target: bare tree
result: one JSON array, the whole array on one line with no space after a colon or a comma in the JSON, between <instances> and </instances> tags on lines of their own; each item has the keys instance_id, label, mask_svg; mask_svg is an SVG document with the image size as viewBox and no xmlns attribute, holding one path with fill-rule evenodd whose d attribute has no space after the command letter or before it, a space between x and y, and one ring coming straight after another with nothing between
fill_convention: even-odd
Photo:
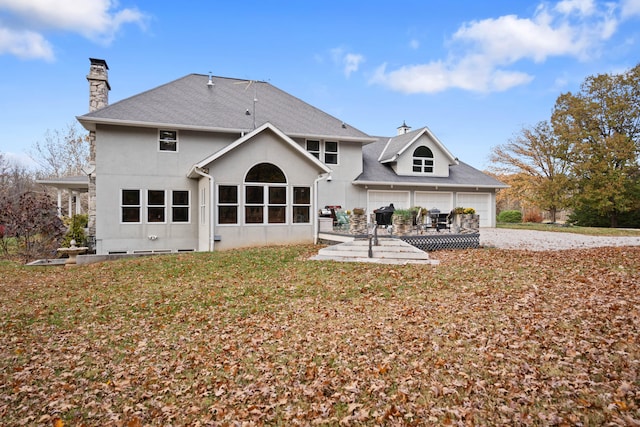
<instances>
[{"instance_id":1,"label":"bare tree","mask_svg":"<svg viewBox=\"0 0 640 427\"><path fill-rule=\"evenodd\" d=\"M38 172L38 178L44 178L83 175L82 168L89 163L89 138L88 134L79 129L76 124L70 124L63 130L47 130L44 141L42 142L36 142L31 153L31 157L37 162L40 168Z\"/></svg>"}]
</instances>

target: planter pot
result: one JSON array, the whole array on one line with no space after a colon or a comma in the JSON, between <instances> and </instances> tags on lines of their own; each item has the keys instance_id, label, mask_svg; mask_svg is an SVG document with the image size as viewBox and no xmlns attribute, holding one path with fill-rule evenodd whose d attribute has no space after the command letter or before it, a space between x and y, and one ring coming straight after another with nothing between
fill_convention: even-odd
<instances>
[{"instance_id":1,"label":"planter pot","mask_svg":"<svg viewBox=\"0 0 640 427\"><path fill-rule=\"evenodd\" d=\"M475 214L464 214L462 215L456 215L460 217L460 229L468 231L477 232L479 229L479 215Z\"/></svg>"},{"instance_id":2,"label":"planter pot","mask_svg":"<svg viewBox=\"0 0 640 427\"><path fill-rule=\"evenodd\" d=\"M367 234L367 219L365 214L352 214L349 218L349 234Z\"/></svg>"},{"instance_id":3,"label":"planter pot","mask_svg":"<svg viewBox=\"0 0 640 427\"><path fill-rule=\"evenodd\" d=\"M393 214L392 219L393 233L400 236L411 234L413 230L413 218L406 218L402 216L394 215Z\"/></svg>"}]
</instances>

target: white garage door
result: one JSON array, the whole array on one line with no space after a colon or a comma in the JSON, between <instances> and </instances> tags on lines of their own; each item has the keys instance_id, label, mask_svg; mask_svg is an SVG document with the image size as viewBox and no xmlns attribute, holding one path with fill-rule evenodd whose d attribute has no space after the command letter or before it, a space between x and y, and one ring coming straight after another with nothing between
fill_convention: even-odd
<instances>
[{"instance_id":1,"label":"white garage door","mask_svg":"<svg viewBox=\"0 0 640 427\"><path fill-rule=\"evenodd\" d=\"M491 212L492 212L490 204L490 194L466 193L457 193L457 200L456 207L470 207L475 209L477 214L480 215L480 227L491 227Z\"/></svg>"},{"instance_id":2,"label":"white garage door","mask_svg":"<svg viewBox=\"0 0 640 427\"><path fill-rule=\"evenodd\" d=\"M424 192L416 191L415 196L415 205L429 210L435 208L439 209L442 213L450 212L453 208L453 193L449 192Z\"/></svg>"},{"instance_id":3,"label":"white garage door","mask_svg":"<svg viewBox=\"0 0 640 427\"><path fill-rule=\"evenodd\" d=\"M387 206L393 202L395 209L410 209L410 193L407 191L378 191L370 190L368 193L368 199L367 214L371 214L374 210L383 206Z\"/></svg>"}]
</instances>

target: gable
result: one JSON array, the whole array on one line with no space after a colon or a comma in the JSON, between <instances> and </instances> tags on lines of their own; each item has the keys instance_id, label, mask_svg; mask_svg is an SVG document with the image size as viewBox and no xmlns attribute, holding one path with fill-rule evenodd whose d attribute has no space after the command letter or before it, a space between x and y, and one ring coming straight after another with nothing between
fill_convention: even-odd
<instances>
[{"instance_id":1,"label":"gable","mask_svg":"<svg viewBox=\"0 0 640 427\"><path fill-rule=\"evenodd\" d=\"M354 180L352 184L365 186L370 185L392 185L418 187L455 188L467 187L495 189L508 187L507 185L463 162L459 161L449 167L449 176L409 175L398 175L389 162L383 163L379 160L381 155L388 146L389 138L380 138L377 142L363 147L363 172Z\"/></svg>"},{"instance_id":2,"label":"gable","mask_svg":"<svg viewBox=\"0 0 640 427\"><path fill-rule=\"evenodd\" d=\"M196 170L206 168L212 169L211 174L217 178L224 177L225 179L246 170L249 166L261 162L268 162L278 165L281 169L306 176L310 174L315 175L332 172L329 168L270 123L266 123L254 131L245 135L226 147L196 163L189 172L188 177L193 178L199 177Z\"/></svg>"},{"instance_id":3,"label":"gable","mask_svg":"<svg viewBox=\"0 0 640 427\"><path fill-rule=\"evenodd\" d=\"M454 158L452 162L450 153L444 150L440 144L436 144L434 140L424 133L412 140L412 142L406 145L401 152L397 154L395 161L391 165L398 175L420 175L439 176L444 177L449 176L449 167L457 162ZM424 163L426 161L430 162L431 168L428 173L423 170L419 172L414 170L415 165L414 161L423 162L422 166L426 167Z\"/></svg>"}]
</instances>

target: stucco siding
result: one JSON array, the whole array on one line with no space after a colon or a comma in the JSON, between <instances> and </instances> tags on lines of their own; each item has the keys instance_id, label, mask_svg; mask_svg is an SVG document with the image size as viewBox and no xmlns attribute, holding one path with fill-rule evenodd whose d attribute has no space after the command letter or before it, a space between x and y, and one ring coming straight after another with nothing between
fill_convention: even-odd
<instances>
[{"instance_id":1,"label":"stucco siding","mask_svg":"<svg viewBox=\"0 0 640 427\"><path fill-rule=\"evenodd\" d=\"M107 253L116 251L197 250L203 246L199 241L198 182L187 178L186 174L192 164L225 146L231 137L197 132L181 131L178 135L178 152L161 152L158 148L158 130L149 128L123 128L104 126L98 129L96 145L96 206L98 214L96 220L96 248L98 253ZM123 223L121 219L122 189L141 190L141 221L137 223ZM146 216L146 190L165 190L166 221L162 223L148 222ZM174 190L189 191L189 222L171 223L171 195Z\"/></svg>"},{"instance_id":2,"label":"stucco siding","mask_svg":"<svg viewBox=\"0 0 640 427\"><path fill-rule=\"evenodd\" d=\"M450 160L446 154L441 150L439 146L432 141L427 135L422 135L398 158L395 168L396 172L400 175L436 176L441 177L445 177L449 176L449 168ZM432 151L434 158L434 166L433 173L426 174L413 172L413 152L420 146L426 146Z\"/></svg>"},{"instance_id":3,"label":"stucco siding","mask_svg":"<svg viewBox=\"0 0 640 427\"><path fill-rule=\"evenodd\" d=\"M208 165L209 173L214 177L216 187L220 185L238 185L239 191L238 224L218 224L217 211L215 212L214 233L220 239L214 243L216 249L224 249L272 244L305 243L312 243L314 239L314 197L313 190L314 182L321 173L310 160L287 144L271 131L264 131ZM247 172L258 163L270 163L280 168L286 176L288 199L285 224L244 224L243 186ZM302 224L292 222L291 202L292 190L296 186L311 187L310 223Z\"/></svg>"}]
</instances>

